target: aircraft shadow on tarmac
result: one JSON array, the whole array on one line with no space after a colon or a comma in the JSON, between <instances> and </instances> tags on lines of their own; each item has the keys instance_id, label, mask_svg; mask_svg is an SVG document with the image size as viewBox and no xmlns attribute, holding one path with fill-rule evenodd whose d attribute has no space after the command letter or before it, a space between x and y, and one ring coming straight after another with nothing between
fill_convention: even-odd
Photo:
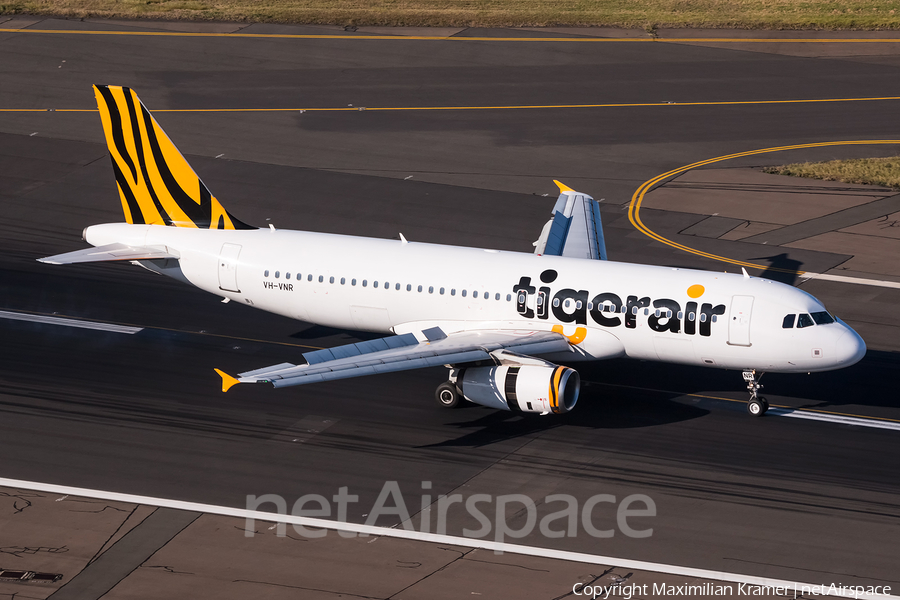
<instances>
[{"instance_id":1,"label":"aircraft shadow on tarmac","mask_svg":"<svg viewBox=\"0 0 900 600\"><path fill-rule=\"evenodd\" d=\"M446 423L463 433L458 437L422 447L479 447L563 426L599 429L624 429L649 427L676 423L707 416L712 410L680 401L692 394L712 395L742 401L745 397L739 372L619 359L578 365L583 385L576 410L565 415L525 415L491 410L472 404L458 409L459 419ZM774 404L788 404L794 407L839 411L845 405L880 407L894 407L898 405L891 392L890 375L900 369L900 354L871 350L860 363L844 370L810 374L768 374L764 379L767 395ZM741 403L728 403L732 410L745 412Z\"/></svg>"}]
</instances>

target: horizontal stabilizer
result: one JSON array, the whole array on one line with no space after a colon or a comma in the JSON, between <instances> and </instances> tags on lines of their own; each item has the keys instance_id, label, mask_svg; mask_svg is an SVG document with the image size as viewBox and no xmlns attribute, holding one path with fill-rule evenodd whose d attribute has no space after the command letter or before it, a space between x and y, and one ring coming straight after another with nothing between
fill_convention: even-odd
<instances>
[{"instance_id":1,"label":"horizontal stabilizer","mask_svg":"<svg viewBox=\"0 0 900 600\"><path fill-rule=\"evenodd\" d=\"M270 383L277 387L281 387L443 365L460 365L483 361L497 362L491 352L503 349L509 349L520 355L557 353L571 350L570 342L560 333L529 331L471 331L446 335L437 328L427 329L426 341L420 342L411 334L383 338L304 354L305 366L284 363L239 374L237 380L242 383Z\"/></svg>"},{"instance_id":2,"label":"horizontal stabilizer","mask_svg":"<svg viewBox=\"0 0 900 600\"><path fill-rule=\"evenodd\" d=\"M575 191L557 181L561 192L553 211L553 217L544 227L539 239L535 244L535 254L599 260L606 260L607 256L599 205L591 196Z\"/></svg>"},{"instance_id":3,"label":"horizontal stabilizer","mask_svg":"<svg viewBox=\"0 0 900 600\"><path fill-rule=\"evenodd\" d=\"M58 265L79 263L117 261L123 261L176 258L181 258L165 246L154 247L136 246L130 246L118 243L113 243L38 259L39 262Z\"/></svg>"}]
</instances>

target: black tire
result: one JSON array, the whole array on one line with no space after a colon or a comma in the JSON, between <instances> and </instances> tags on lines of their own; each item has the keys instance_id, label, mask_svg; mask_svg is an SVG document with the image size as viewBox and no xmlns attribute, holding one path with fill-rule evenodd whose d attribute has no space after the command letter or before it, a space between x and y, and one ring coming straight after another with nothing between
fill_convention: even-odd
<instances>
[{"instance_id":1,"label":"black tire","mask_svg":"<svg viewBox=\"0 0 900 600\"><path fill-rule=\"evenodd\" d=\"M751 399L747 405L747 410L750 415L754 417L760 417L765 414L766 408L765 400L755 399Z\"/></svg>"},{"instance_id":2,"label":"black tire","mask_svg":"<svg viewBox=\"0 0 900 600\"><path fill-rule=\"evenodd\" d=\"M461 398L458 389L454 383L447 381L438 386L435 393L435 399L439 406L449 409L458 408L461 403Z\"/></svg>"},{"instance_id":3,"label":"black tire","mask_svg":"<svg viewBox=\"0 0 900 600\"><path fill-rule=\"evenodd\" d=\"M766 398L762 397L758 397L758 399L762 402L763 406L763 415L767 412L769 408L769 404Z\"/></svg>"}]
</instances>

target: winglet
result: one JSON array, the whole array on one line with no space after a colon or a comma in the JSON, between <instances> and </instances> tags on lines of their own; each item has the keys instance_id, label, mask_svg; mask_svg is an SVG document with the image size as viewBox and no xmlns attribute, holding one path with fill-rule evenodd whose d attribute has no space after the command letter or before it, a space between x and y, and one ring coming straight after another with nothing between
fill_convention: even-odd
<instances>
[{"instance_id":1,"label":"winglet","mask_svg":"<svg viewBox=\"0 0 900 600\"><path fill-rule=\"evenodd\" d=\"M226 392L232 387L240 382L239 380L218 369L214 369L217 374L221 376L222 380L222 391Z\"/></svg>"},{"instance_id":2,"label":"winglet","mask_svg":"<svg viewBox=\"0 0 900 600\"><path fill-rule=\"evenodd\" d=\"M749 274L748 273L744 267L741 267L741 270L744 278L750 278Z\"/></svg>"},{"instance_id":3,"label":"winglet","mask_svg":"<svg viewBox=\"0 0 900 600\"><path fill-rule=\"evenodd\" d=\"M558 187L560 191L560 193L567 192L572 192L576 191L557 180L554 180L554 182Z\"/></svg>"}]
</instances>

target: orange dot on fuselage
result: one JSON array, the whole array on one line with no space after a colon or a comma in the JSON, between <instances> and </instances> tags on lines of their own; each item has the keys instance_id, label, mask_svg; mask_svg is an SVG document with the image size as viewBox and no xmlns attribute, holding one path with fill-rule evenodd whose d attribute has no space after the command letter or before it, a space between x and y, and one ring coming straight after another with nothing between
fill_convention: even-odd
<instances>
[{"instance_id":1,"label":"orange dot on fuselage","mask_svg":"<svg viewBox=\"0 0 900 600\"><path fill-rule=\"evenodd\" d=\"M687 291L687 295L691 298L698 298L704 294L705 290L704 286L696 284L689 287Z\"/></svg>"}]
</instances>

